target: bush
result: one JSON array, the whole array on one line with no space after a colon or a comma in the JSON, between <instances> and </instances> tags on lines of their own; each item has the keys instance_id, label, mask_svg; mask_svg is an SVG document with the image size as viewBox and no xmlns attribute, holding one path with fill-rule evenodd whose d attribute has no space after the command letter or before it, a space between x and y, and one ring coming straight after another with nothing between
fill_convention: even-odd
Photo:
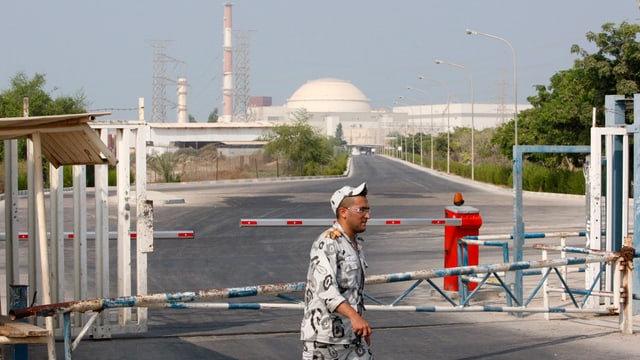
<instances>
[{"instance_id":1,"label":"bush","mask_svg":"<svg viewBox=\"0 0 640 360\"><path fill-rule=\"evenodd\" d=\"M546 168L539 165L531 164L526 164L523 167L523 190L557 193L574 194L585 194L585 181L583 173L581 169L577 171L571 171L564 169L556 169Z\"/></svg>"},{"instance_id":2,"label":"bush","mask_svg":"<svg viewBox=\"0 0 640 360\"><path fill-rule=\"evenodd\" d=\"M346 169L349 156L346 152L342 152L337 155L329 168L325 170L324 175L340 175L344 173Z\"/></svg>"}]
</instances>

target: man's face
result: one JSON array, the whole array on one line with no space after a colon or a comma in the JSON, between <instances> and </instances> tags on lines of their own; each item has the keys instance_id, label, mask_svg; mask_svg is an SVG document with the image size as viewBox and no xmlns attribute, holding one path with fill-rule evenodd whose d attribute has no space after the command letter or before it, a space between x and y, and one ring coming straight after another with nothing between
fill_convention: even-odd
<instances>
[{"instance_id":1,"label":"man's face","mask_svg":"<svg viewBox=\"0 0 640 360\"><path fill-rule=\"evenodd\" d=\"M345 209L344 210L346 219L345 223L348 228L355 233L363 233L366 229L366 224L369 218L370 218L369 205L367 198L363 196L354 196L356 197L351 197L345 200L342 205Z\"/></svg>"}]
</instances>

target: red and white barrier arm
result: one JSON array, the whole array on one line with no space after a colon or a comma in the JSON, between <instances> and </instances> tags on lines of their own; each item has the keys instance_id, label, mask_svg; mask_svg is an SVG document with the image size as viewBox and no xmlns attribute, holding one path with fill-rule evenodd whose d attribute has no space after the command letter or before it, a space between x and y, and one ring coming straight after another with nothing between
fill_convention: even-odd
<instances>
[{"instance_id":1,"label":"red and white barrier arm","mask_svg":"<svg viewBox=\"0 0 640 360\"><path fill-rule=\"evenodd\" d=\"M240 219L240 227L284 227L307 226L331 226L335 221L335 219ZM416 218L382 219L372 219L367 220L367 225L374 226L461 226L463 221L459 218L440 218L436 219Z\"/></svg>"},{"instance_id":2,"label":"red and white barrier arm","mask_svg":"<svg viewBox=\"0 0 640 360\"><path fill-rule=\"evenodd\" d=\"M170 231L154 231L154 239L195 239L195 234L193 230L172 230ZM22 240L26 240L30 237L27 232L20 232L18 235L18 239ZM64 232L64 240L70 240L74 238L74 233L70 232ZM95 232L87 232L87 239L94 240L96 236ZM130 231L130 239L137 239L137 231ZM117 232L109 232L109 239L117 239ZM0 241L6 240L6 233L0 233ZM50 233L46 235L50 238Z\"/></svg>"}]
</instances>

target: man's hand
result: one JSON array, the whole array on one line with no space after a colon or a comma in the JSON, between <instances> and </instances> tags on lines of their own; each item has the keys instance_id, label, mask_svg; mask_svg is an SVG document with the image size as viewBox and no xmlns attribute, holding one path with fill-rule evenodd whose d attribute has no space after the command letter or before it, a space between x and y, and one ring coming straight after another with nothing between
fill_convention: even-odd
<instances>
[{"instance_id":1,"label":"man's hand","mask_svg":"<svg viewBox=\"0 0 640 360\"><path fill-rule=\"evenodd\" d=\"M349 318L352 326L352 330L356 336L364 337L366 342L370 347L370 337L372 330L367 321L363 318L345 301L336 308L336 312L337 312Z\"/></svg>"}]
</instances>

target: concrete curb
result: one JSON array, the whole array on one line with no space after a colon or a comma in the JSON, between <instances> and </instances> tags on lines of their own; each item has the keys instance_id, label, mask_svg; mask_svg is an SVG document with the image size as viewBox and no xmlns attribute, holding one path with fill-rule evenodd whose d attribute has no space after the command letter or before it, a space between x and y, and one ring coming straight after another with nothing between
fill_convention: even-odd
<instances>
[{"instance_id":1,"label":"concrete curb","mask_svg":"<svg viewBox=\"0 0 640 360\"><path fill-rule=\"evenodd\" d=\"M493 191L503 193L513 193L514 190L511 188L477 181L454 174L449 174L433 169L429 168L400 159L384 155L377 155L380 156L384 156L391 160L405 164L405 165L413 168L448 180L485 190L490 189ZM554 193L527 191L523 191L523 196L530 197L570 198L575 199L584 199L585 195Z\"/></svg>"}]
</instances>

